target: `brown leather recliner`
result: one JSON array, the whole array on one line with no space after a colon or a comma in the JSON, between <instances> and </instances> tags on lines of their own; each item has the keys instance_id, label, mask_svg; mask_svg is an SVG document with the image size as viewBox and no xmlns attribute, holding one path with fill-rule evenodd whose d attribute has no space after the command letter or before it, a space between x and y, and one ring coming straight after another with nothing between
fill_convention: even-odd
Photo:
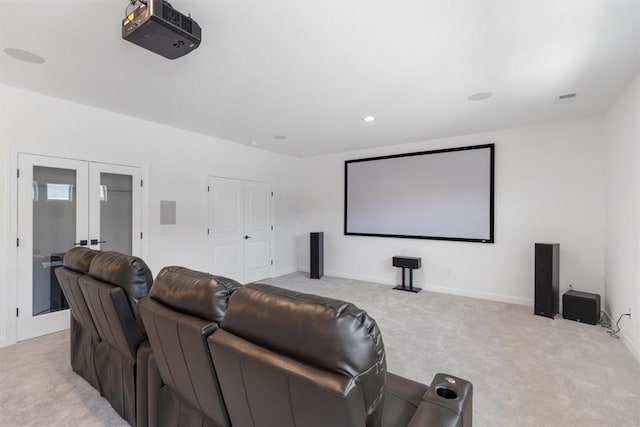
<instances>
[{"instance_id":1,"label":"brown leather recliner","mask_svg":"<svg viewBox=\"0 0 640 427\"><path fill-rule=\"evenodd\" d=\"M139 258L112 252L98 252L91 261L87 274L79 277L78 282L100 339L95 349L94 360L100 393L107 399L118 414L133 426L137 423L142 427L146 427L147 399L147 361L151 352L142 323L138 318L137 309L137 302L147 295L152 283L152 275L146 264ZM144 386L136 387L136 383ZM137 421L136 414L141 418Z\"/></svg>"},{"instance_id":2,"label":"brown leather recliner","mask_svg":"<svg viewBox=\"0 0 640 427\"><path fill-rule=\"evenodd\" d=\"M148 423L150 427L165 426L170 427L199 426L231 426L222 397L216 373L211 361L206 339L218 329L218 324L224 317L230 295L242 285L232 280L179 267L166 267L158 275L148 297L139 303L139 310L147 332L153 353L149 361L149 402Z\"/></svg>"},{"instance_id":3,"label":"brown leather recliner","mask_svg":"<svg viewBox=\"0 0 640 427\"><path fill-rule=\"evenodd\" d=\"M72 370L88 381L93 387L100 390L94 363L94 355L99 342L100 338L79 285L79 278L88 272L90 263L98 252L84 247L71 249L65 254L62 267L54 270L70 308L71 313L70 320L70 359Z\"/></svg>"},{"instance_id":4,"label":"brown leather recliner","mask_svg":"<svg viewBox=\"0 0 640 427\"><path fill-rule=\"evenodd\" d=\"M384 345L376 323L367 314L350 303L258 284L241 287L233 294L220 330L208 337L208 344L232 426L249 427L276 426L280 427L405 426L471 427L471 384L456 377L438 374L430 387L386 372Z\"/></svg>"}]
</instances>

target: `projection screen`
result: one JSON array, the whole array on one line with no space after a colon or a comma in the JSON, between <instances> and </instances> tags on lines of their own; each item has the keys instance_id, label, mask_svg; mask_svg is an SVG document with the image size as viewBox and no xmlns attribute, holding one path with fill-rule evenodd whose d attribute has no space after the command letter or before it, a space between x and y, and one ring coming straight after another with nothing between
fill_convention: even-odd
<instances>
[{"instance_id":1,"label":"projection screen","mask_svg":"<svg viewBox=\"0 0 640 427\"><path fill-rule=\"evenodd\" d=\"M494 201L494 144L482 145L345 161L345 235L353 235L467 241L486 243L494 243L493 223Z\"/></svg>"}]
</instances>

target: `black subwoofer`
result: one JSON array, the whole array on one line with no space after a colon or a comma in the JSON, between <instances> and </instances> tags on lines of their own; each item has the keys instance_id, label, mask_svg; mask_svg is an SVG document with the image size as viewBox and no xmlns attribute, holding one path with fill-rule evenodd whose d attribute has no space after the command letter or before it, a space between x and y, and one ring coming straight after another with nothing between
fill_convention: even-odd
<instances>
[{"instance_id":1,"label":"black subwoofer","mask_svg":"<svg viewBox=\"0 0 640 427\"><path fill-rule=\"evenodd\" d=\"M596 294L571 290L567 292L563 295L563 318L580 322L592 324L594 325L598 323L600 311L600 295Z\"/></svg>"}]
</instances>

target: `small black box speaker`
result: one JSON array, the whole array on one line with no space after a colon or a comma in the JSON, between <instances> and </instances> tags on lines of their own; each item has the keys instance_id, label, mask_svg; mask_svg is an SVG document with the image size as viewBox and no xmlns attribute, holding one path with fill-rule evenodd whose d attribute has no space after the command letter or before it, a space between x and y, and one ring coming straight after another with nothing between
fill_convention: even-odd
<instances>
[{"instance_id":1,"label":"small black box speaker","mask_svg":"<svg viewBox=\"0 0 640 427\"><path fill-rule=\"evenodd\" d=\"M563 304L563 318L580 322L592 324L594 325L598 323L600 311L600 295L596 294L571 290L565 293L562 298Z\"/></svg>"},{"instance_id":2,"label":"small black box speaker","mask_svg":"<svg viewBox=\"0 0 640 427\"><path fill-rule=\"evenodd\" d=\"M421 258L417 257L406 257L394 256L392 264L395 267L399 267L413 269L417 269L421 268Z\"/></svg>"}]
</instances>

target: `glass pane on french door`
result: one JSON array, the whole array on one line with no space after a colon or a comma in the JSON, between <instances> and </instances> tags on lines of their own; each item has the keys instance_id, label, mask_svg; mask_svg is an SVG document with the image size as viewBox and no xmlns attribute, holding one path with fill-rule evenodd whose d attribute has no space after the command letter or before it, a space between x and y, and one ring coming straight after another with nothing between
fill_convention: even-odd
<instances>
[{"instance_id":1,"label":"glass pane on french door","mask_svg":"<svg viewBox=\"0 0 640 427\"><path fill-rule=\"evenodd\" d=\"M141 168L93 162L90 162L90 193L89 224L90 248L108 251L114 251L129 255L140 256L141 240L140 234L141 230Z\"/></svg>"},{"instance_id":2,"label":"glass pane on french door","mask_svg":"<svg viewBox=\"0 0 640 427\"><path fill-rule=\"evenodd\" d=\"M19 154L18 163L20 172L18 180L18 281L17 286L18 304L17 339L22 340L69 328L69 316L68 307L54 271L60 267L65 253L74 246L87 245L88 223L88 162Z\"/></svg>"},{"instance_id":3,"label":"glass pane on french door","mask_svg":"<svg viewBox=\"0 0 640 427\"><path fill-rule=\"evenodd\" d=\"M76 226L77 181L76 170L39 166L33 166L33 191L32 195L33 205L33 272L32 315L37 316L69 308L55 274L55 269L62 265L62 260L67 250L73 246Z\"/></svg>"},{"instance_id":4,"label":"glass pane on french door","mask_svg":"<svg viewBox=\"0 0 640 427\"><path fill-rule=\"evenodd\" d=\"M109 173L100 173L100 188L99 192L100 196L100 244L101 250L106 250L119 252L125 254L132 255L132 204L133 200L132 187L133 176L129 175L125 175Z\"/></svg>"}]
</instances>

